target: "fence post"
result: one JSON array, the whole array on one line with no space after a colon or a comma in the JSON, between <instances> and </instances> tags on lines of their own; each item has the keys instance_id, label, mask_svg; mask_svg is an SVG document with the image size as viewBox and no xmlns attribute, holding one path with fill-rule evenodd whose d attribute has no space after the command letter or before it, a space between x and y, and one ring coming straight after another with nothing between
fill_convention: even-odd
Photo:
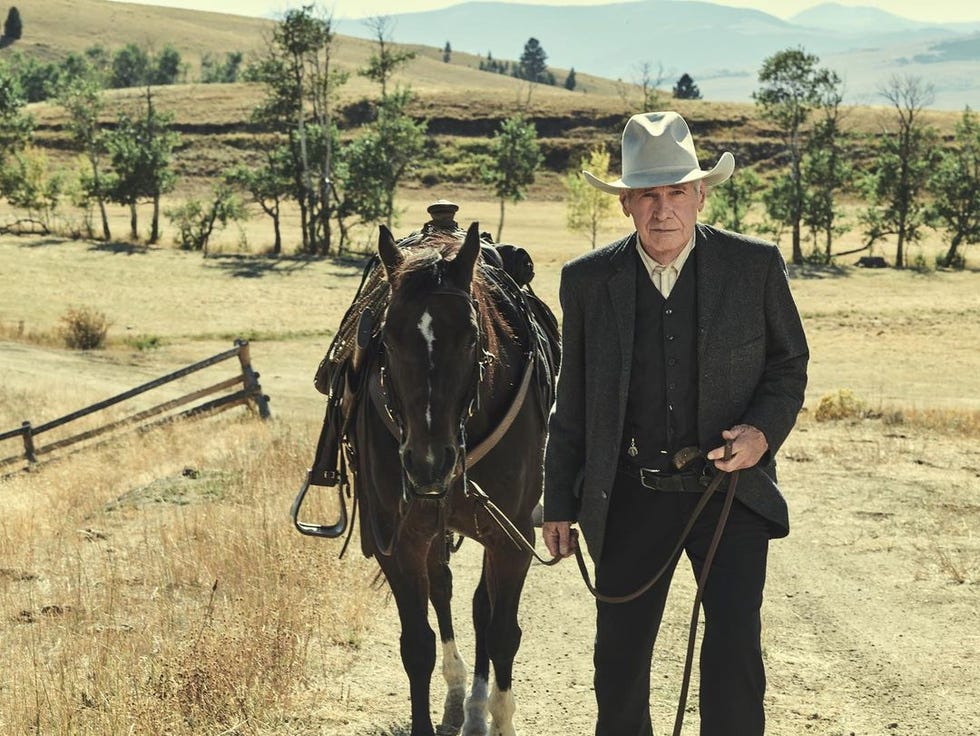
<instances>
[{"instance_id":1,"label":"fence post","mask_svg":"<svg viewBox=\"0 0 980 736\"><path fill-rule=\"evenodd\" d=\"M25 450L25 456L30 464L35 464L37 461L34 444L32 427L30 421L22 421L22 433Z\"/></svg>"},{"instance_id":2,"label":"fence post","mask_svg":"<svg viewBox=\"0 0 980 736\"><path fill-rule=\"evenodd\" d=\"M243 376L243 385L246 392L254 399L261 418L266 419L270 418L269 397L263 394L258 379L260 374L251 368L249 344L247 340L236 339L235 344L238 349L238 358L240 362Z\"/></svg>"}]
</instances>

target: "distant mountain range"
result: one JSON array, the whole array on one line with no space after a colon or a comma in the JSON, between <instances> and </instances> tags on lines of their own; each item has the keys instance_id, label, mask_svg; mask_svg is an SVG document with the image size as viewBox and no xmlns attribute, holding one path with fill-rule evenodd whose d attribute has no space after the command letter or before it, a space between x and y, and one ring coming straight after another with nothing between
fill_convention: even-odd
<instances>
[{"instance_id":1,"label":"distant mountain range","mask_svg":"<svg viewBox=\"0 0 980 736\"><path fill-rule=\"evenodd\" d=\"M639 82L644 63L655 75L661 70L664 88L670 88L682 73L691 74L706 100L748 101L758 85L757 74L763 60L779 50L800 47L819 56L821 65L835 70L845 81L848 104L883 104L878 91L892 75L916 75L935 85L934 109L961 109L966 105L980 108L980 22L946 24L917 22L870 7L850 7L832 3L819 4L785 21L760 11L691 0L638 0L605 5L563 7L495 2L466 2L440 10L390 15L392 41L442 47L448 42L454 50L511 60L519 58L528 39L536 37L547 54L549 68L581 72L629 82ZM373 32L363 21L339 20L336 30L343 35L370 38Z\"/></svg>"}]
</instances>

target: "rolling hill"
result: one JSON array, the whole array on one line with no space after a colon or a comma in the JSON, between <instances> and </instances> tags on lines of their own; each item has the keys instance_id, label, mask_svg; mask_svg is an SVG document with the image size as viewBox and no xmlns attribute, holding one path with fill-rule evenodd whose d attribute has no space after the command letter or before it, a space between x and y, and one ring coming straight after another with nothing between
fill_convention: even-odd
<instances>
[{"instance_id":1,"label":"rolling hill","mask_svg":"<svg viewBox=\"0 0 980 736\"><path fill-rule=\"evenodd\" d=\"M492 2L465 2L437 11L392 14L394 41L442 46L448 41L454 49L501 58L518 58L528 37L536 37L548 54L550 64L613 79L637 81L641 64L662 70L667 88L684 72L692 75L707 100L750 101L762 60L781 49L801 47L820 56L822 64L838 72L846 82L849 104L874 104L879 87L893 74L917 75L935 84L935 108L961 110L980 101L980 19L975 24L933 24L916 22L872 8L852 7L828 3L809 9L787 21L763 12L695 0L636 0L609 5L587 5L563 7ZM341 21L337 29L343 34L370 37L370 29L361 21Z\"/></svg>"},{"instance_id":2,"label":"rolling hill","mask_svg":"<svg viewBox=\"0 0 980 736\"><path fill-rule=\"evenodd\" d=\"M95 0L38 0L23 12L24 38L0 51L0 60L13 52L53 59L100 44L111 51L131 42L156 51L169 42L177 48L187 66L187 84L155 88L157 107L174 114L182 140L178 166L183 181L202 185L232 162L260 154L262 142L248 122L250 112L264 96L264 89L251 83L196 85L202 55L242 51L249 60L262 52L275 24L271 20ZM531 85L511 77L479 71L479 56L454 50L449 64L442 60L442 41L431 46L412 45L418 56L394 77L397 84L410 85L417 97L410 111L417 117L426 119L433 142L449 146L485 146L502 119L521 108L536 125L545 157L544 182L560 192L556 177L575 165L582 154L599 141L616 148L624 119L642 106L642 94L631 85L577 71L578 87L573 91L545 85ZM782 147L772 126L759 118L752 103L672 100L666 90L661 96L661 106L675 108L689 119L704 160L714 159L724 150L733 150L741 165L754 164L763 170L775 164ZM343 130L351 130L363 120L363 99L377 96L377 87L356 73L372 53L371 41L338 33L333 50L334 65L351 73L349 82L342 87L336 115ZM63 111L53 103L36 103L29 108L37 124L37 143L55 158L71 158ZM860 107L849 114L847 122L853 131L880 132L882 111ZM106 121L112 121L118 109L138 104L141 90L110 91ZM948 134L959 113L933 112L932 121ZM419 178L439 176L430 166ZM559 79L564 69L552 67Z\"/></svg>"}]
</instances>

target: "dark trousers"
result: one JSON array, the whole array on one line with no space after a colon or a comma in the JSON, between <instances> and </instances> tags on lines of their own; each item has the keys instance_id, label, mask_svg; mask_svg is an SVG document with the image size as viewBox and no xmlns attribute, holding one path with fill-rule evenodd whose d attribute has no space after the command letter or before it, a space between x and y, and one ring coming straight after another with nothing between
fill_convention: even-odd
<instances>
[{"instance_id":1,"label":"dark trousers","mask_svg":"<svg viewBox=\"0 0 980 736\"><path fill-rule=\"evenodd\" d=\"M761 736L764 732L763 700L766 679L762 660L760 612L764 588L769 534L766 520L735 500L714 559L703 596L704 634L700 652L700 736ZM594 656L598 717L595 736L652 736L649 705L651 660L676 559L660 581L640 598L625 604L597 603L597 632ZM666 560L691 515L700 495L692 492L660 492L647 489L635 479L620 473L612 494L603 551L595 573L598 592L610 595L626 595L647 582ZM707 505L683 548L698 579L723 503L724 485ZM658 697L677 699L684 652L671 653L670 672L679 675Z\"/></svg>"}]
</instances>

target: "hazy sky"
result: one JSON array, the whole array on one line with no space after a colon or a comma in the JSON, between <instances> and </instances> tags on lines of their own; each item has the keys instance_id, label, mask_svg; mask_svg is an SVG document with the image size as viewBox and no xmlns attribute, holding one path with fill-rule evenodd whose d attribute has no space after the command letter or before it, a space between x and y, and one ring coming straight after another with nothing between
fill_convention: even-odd
<instances>
[{"instance_id":1,"label":"hazy sky","mask_svg":"<svg viewBox=\"0 0 980 736\"><path fill-rule=\"evenodd\" d=\"M920 0L836 0L837 4L875 7L913 20L940 22L961 21L980 21L980 4L973 0L931 0L927 3ZM437 9L459 4L461 0L322 0L320 4L333 14L335 19L365 17ZM257 16L274 16L289 8L309 4L312 0L125 0L129 2ZM786 18L807 8L819 4L823 0L713 0L719 4L740 7L749 7L764 11L781 18ZM504 2L519 2L526 4L562 6L607 4L624 0L498 0Z\"/></svg>"}]
</instances>

